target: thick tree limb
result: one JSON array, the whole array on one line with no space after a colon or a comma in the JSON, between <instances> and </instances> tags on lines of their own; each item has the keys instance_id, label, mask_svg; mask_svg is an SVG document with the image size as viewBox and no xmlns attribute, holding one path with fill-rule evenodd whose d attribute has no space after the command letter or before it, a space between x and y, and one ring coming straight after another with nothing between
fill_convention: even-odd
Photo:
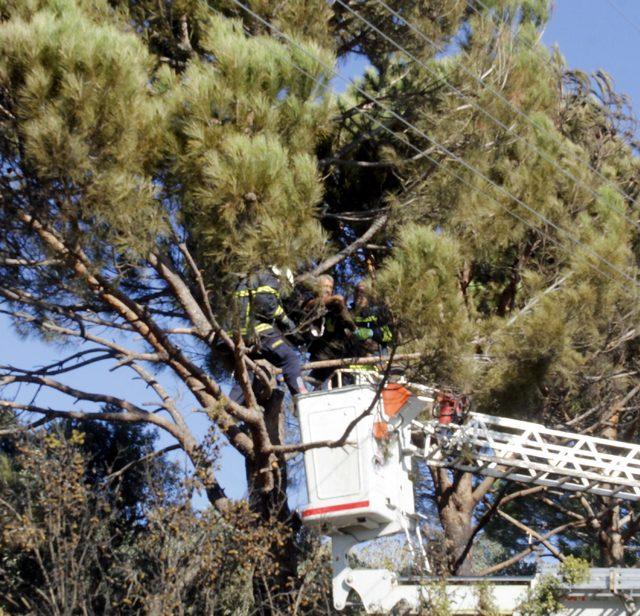
<instances>
[{"instance_id":1,"label":"thick tree limb","mask_svg":"<svg viewBox=\"0 0 640 616\"><path fill-rule=\"evenodd\" d=\"M200 337L208 343L212 341L214 335L218 337L227 347L231 353L236 354L236 345L226 331L221 327L212 311L202 276L185 244L181 243L179 247L190 269L198 284L205 304L206 314L193 296L189 288L182 278L175 272L166 261L157 255L151 254L148 259L158 273L169 285L178 300L189 320L195 327ZM269 379L255 362L243 354L243 362L254 372L268 389Z\"/></svg>"},{"instance_id":2,"label":"thick tree limb","mask_svg":"<svg viewBox=\"0 0 640 616\"><path fill-rule=\"evenodd\" d=\"M0 266L11 267L17 267L21 268L26 267L39 267L53 265L61 263L59 260L51 259L31 260L20 258L13 258L0 256Z\"/></svg>"},{"instance_id":3,"label":"thick tree limb","mask_svg":"<svg viewBox=\"0 0 640 616\"><path fill-rule=\"evenodd\" d=\"M99 411L92 412L71 410L61 410L30 404L24 404L8 400L0 400L0 408L5 408L32 413L44 415L51 418L56 418L71 419L83 421L105 421L123 423L154 423L163 427L171 431L175 431L173 427L167 422L162 420L143 410L136 410L115 412Z\"/></svg>"},{"instance_id":4,"label":"thick tree limb","mask_svg":"<svg viewBox=\"0 0 640 616\"><path fill-rule=\"evenodd\" d=\"M172 270L168 263L157 255L151 253L148 260L158 273L167 283L170 287L172 292L185 312L188 319L197 329L203 338L208 337L212 332L214 327L202 310L201 308L182 278Z\"/></svg>"},{"instance_id":5,"label":"thick tree limb","mask_svg":"<svg viewBox=\"0 0 640 616\"><path fill-rule=\"evenodd\" d=\"M316 368L346 368L352 365L369 365L384 364L389 361L389 356L372 356L368 357L360 357L346 358L308 362L303 365L303 370L308 370ZM420 353L411 353L409 354L399 354L394 356L393 362L396 363L408 360L419 359Z\"/></svg>"},{"instance_id":6,"label":"thick tree limb","mask_svg":"<svg viewBox=\"0 0 640 616\"><path fill-rule=\"evenodd\" d=\"M234 431L235 423L234 418L253 424L262 437L268 440L262 417L257 411L243 407L229 400L222 392L219 385L190 360L168 338L166 334L142 307L112 287L102 275L92 273L89 260L82 252L69 250L58 236L33 217L19 209L16 213L17 219L33 229L50 250L70 260L75 276L86 283L91 291L103 301L117 314L132 326L155 351L168 355L166 363L191 391L204 408L211 408L215 406L214 402L219 402L221 407L217 409L217 423L233 445L242 453L249 456L253 455L254 443L248 436L239 431Z\"/></svg>"},{"instance_id":7,"label":"thick tree limb","mask_svg":"<svg viewBox=\"0 0 640 616\"><path fill-rule=\"evenodd\" d=\"M542 536L534 530L500 510L497 511L498 515L526 534L532 536L545 546L553 556L562 562L567 558L560 552L548 541Z\"/></svg>"},{"instance_id":8,"label":"thick tree limb","mask_svg":"<svg viewBox=\"0 0 640 616\"><path fill-rule=\"evenodd\" d=\"M112 405L118 407L124 411L136 414L146 418L149 414L147 411L128 401L112 395L89 392L67 385L49 377L32 374L11 374L9 375L0 376L0 386L4 386L16 383L28 383L49 388L79 400L85 400L99 404Z\"/></svg>"},{"instance_id":9,"label":"thick tree limb","mask_svg":"<svg viewBox=\"0 0 640 616\"><path fill-rule=\"evenodd\" d=\"M235 358L235 377L240 384L246 405L253 409L260 410L253 387L244 359L246 354L246 350L240 332L237 332L235 343L234 360Z\"/></svg>"},{"instance_id":10,"label":"thick tree limb","mask_svg":"<svg viewBox=\"0 0 640 616\"><path fill-rule=\"evenodd\" d=\"M474 527L465 547L456 561L455 566L455 570L462 566L473 546L475 538L482 529L486 526L500 506L502 506L518 498L527 496L547 489L543 486L536 486L519 490L506 495L507 486L504 487L480 518Z\"/></svg>"},{"instance_id":11,"label":"thick tree limb","mask_svg":"<svg viewBox=\"0 0 640 616\"><path fill-rule=\"evenodd\" d=\"M485 477L478 485L474 490L472 494L472 497L476 503L480 502L485 495L490 491L494 484L497 478L491 477Z\"/></svg>"},{"instance_id":12,"label":"thick tree limb","mask_svg":"<svg viewBox=\"0 0 640 616\"><path fill-rule=\"evenodd\" d=\"M578 520L586 521L586 517L581 515L562 506L554 500L544 497L539 497L539 499L548 506L552 507L562 514L572 518Z\"/></svg>"},{"instance_id":13,"label":"thick tree limb","mask_svg":"<svg viewBox=\"0 0 640 616\"><path fill-rule=\"evenodd\" d=\"M125 363L130 365L149 385L153 385L155 390L158 385L157 380L137 364L131 364L135 360L159 363L167 359L167 354L146 353L138 353L103 338L94 335L85 329L75 330L57 325L54 321L36 318L29 314L17 312L11 314L15 317L30 322L38 323L44 329L66 336L79 338L96 343L117 352L116 357L120 358ZM228 433L233 433L236 439L236 445L251 444L249 437L236 429L233 421L219 414L216 418ZM182 416L175 407L167 408L166 403L168 397L165 393L159 394L163 401L163 406L169 410L176 422L180 423ZM209 403L202 406L210 406ZM250 453L251 447L247 451Z\"/></svg>"},{"instance_id":14,"label":"thick tree limb","mask_svg":"<svg viewBox=\"0 0 640 616\"><path fill-rule=\"evenodd\" d=\"M70 411L47 408L31 404L22 404L6 400L0 400L0 409L3 407L43 415L50 420L56 418L83 421L102 421L122 423L151 423L165 430L177 440L181 449L188 455L194 465L196 472L202 481L213 505L220 511L224 511L229 504L223 489L214 477L210 464L205 466L198 458L201 454L200 448L191 435L180 430L173 424L165 419L149 413L141 409L127 410L119 412L87 412L79 410Z\"/></svg>"},{"instance_id":15,"label":"thick tree limb","mask_svg":"<svg viewBox=\"0 0 640 616\"><path fill-rule=\"evenodd\" d=\"M482 570L477 575L484 576L491 575L506 568L518 562L530 554L535 550L536 546L537 545L533 544L512 557L502 562ZM585 522L573 521L559 526L541 536L545 541L558 534L569 529L578 528L585 525Z\"/></svg>"},{"instance_id":16,"label":"thick tree limb","mask_svg":"<svg viewBox=\"0 0 640 616\"><path fill-rule=\"evenodd\" d=\"M389 214L385 213L378 217L367 230L360 237L337 253L316 266L310 274L303 275L298 279L305 279L311 276L318 276L328 271L366 244L385 226L389 218Z\"/></svg>"}]
</instances>

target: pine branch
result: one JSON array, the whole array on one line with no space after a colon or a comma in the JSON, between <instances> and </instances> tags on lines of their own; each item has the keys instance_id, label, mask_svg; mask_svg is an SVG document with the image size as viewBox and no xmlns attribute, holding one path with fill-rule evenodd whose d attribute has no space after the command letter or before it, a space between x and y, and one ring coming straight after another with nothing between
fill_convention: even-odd
<instances>
[{"instance_id":1,"label":"pine branch","mask_svg":"<svg viewBox=\"0 0 640 616\"><path fill-rule=\"evenodd\" d=\"M516 520L501 510L496 511L499 516L506 520L511 524L526 534L532 536L547 548L552 555L562 562L567 558L560 552L545 538L528 526L523 523Z\"/></svg>"},{"instance_id":2,"label":"pine branch","mask_svg":"<svg viewBox=\"0 0 640 616\"><path fill-rule=\"evenodd\" d=\"M34 217L21 210L17 210L16 218L35 231L50 251L70 260L76 277L84 282L93 293L99 298L114 312L133 327L152 348L166 357L165 363L190 390L204 408L216 408L216 420L222 431L241 454L253 456L254 445L251 439L236 429L235 418L253 426L256 432L264 437L266 430L262 416L259 412L238 405L224 395L219 385L200 368L187 358L183 351L172 343L165 332L144 308L116 289L101 274L92 272L90 261L80 249L69 249L55 231L46 227ZM176 291L181 291L180 287L176 286Z\"/></svg>"},{"instance_id":3,"label":"pine branch","mask_svg":"<svg viewBox=\"0 0 640 616\"><path fill-rule=\"evenodd\" d=\"M487 576L498 572L515 564L534 552L536 545L533 544L512 557L502 562L482 570L477 574L480 576ZM547 540L556 535L567 530L584 526L584 522L573 521L559 526L541 536L541 540Z\"/></svg>"},{"instance_id":4,"label":"pine branch","mask_svg":"<svg viewBox=\"0 0 640 616\"><path fill-rule=\"evenodd\" d=\"M389 214L383 214L375 220L366 232L353 242L336 254L328 258L313 269L311 273L298 277L298 281L303 280L311 276L318 276L328 271L366 244L385 226L389 218Z\"/></svg>"},{"instance_id":5,"label":"pine branch","mask_svg":"<svg viewBox=\"0 0 640 616\"><path fill-rule=\"evenodd\" d=\"M108 475L103 479L106 481L110 481L122 475L135 465L146 462L169 453L180 449L180 445L174 444L152 452L142 457L127 464L117 471Z\"/></svg>"}]
</instances>

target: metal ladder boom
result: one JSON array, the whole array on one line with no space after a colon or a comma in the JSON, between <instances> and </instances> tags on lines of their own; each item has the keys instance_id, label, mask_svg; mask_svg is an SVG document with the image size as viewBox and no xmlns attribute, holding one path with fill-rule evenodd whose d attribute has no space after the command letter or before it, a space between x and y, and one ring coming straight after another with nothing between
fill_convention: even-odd
<instances>
[{"instance_id":1,"label":"metal ladder boom","mask_svg":"<svg viewBox=\"0 0 640 616\"><path fill-rule=\"evenodd\" d=\"M427 464L521 482L547 486L567 491L587 492L603 496L635 501L640 501L640 445L550 429L535 423L475 413L470 413L464 424L441 425L436 421L425 422L413 421L411 426L424 434L424 446L406 445L414 455L424 459Z\"/></svg>"}]
</instances>

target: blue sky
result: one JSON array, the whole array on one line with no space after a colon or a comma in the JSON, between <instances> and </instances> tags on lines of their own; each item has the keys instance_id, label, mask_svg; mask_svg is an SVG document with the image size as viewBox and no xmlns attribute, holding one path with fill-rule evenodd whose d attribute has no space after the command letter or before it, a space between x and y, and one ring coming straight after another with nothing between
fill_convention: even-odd
<instances>
[{"instance_id":1,"label":"blue sky","mask_svg":"<svg viewBox=\"0 0 640 616\"><path fill-rule=\"evenodd\" d=\"M640 70L638 64L638 57L640 53L640 2L636 0L556 0L553 16L543 35L543 42L549 46L558 45L570 68L578 68L589 73L602 68L613 77L617 91L628 94L635 105L636 115L640 115Z\"/></svg>"},{"instance_id":2,"label":"blue sky","mask_svg":"<svg viewBox=\"0 0 640 616\"><path fill-rule=\"evenodd\" d=\"M612 76L618 90L629 95L640 110L640 85L637 59L640 51L640 0L557 0L552 18L543 35L543 42L550 46L557 43L569 66L588 72L604 69ZM26 368L38 366L57 360L64 351L59 347L41 343L34 339L21 339L12 331L6 318L0 315L0 364L11 364ZM153 397L124 367L111 373L104 368L88 368L75 375L77 386L88 390L127 397L138 403L151 402ZM241 458L229 446L224 451L218 476L229 496L236 498L243 496L246 488ZM178 398L197 437L206 433L207 422L194 411L195 403L183 395ZM69 408L68 401L59 396L42 397L40 401L58 408ZM361 62L352 62L338 68L350 77L359 74L363 66ZM179 392L179 384L165 371L160 377L170 391ZM158 445L163 446L172 442L162 435ZM79 402L75 408L90 408ZM344 86L337 83L338 89L342 90ZM74 351L70 348L66 348L68 354Z\"/></svg>"}]
</instances>

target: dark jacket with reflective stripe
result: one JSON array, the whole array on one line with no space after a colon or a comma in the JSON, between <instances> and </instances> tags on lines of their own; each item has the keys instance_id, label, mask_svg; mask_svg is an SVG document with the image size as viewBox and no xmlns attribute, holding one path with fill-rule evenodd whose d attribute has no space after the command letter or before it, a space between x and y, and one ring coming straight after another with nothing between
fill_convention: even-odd
<instances>
[{"instance_id":1,"label":"dark jacket with reflective stripe","mask_svg":"<svg viewBox=\"0 0 640 616\"><path fill-rule=\"evenodd\" d=\"M357 327L344 303L336 301L323 306L326 312L323 317L324 329L322 336L312 339L308 346L311 360L327 359L344 357L350 354L352 345L348 332L351 332Z\"/></svg>"},{"instance_id":2,"label":"dark jacket with reflective stripe","mask_svg":"<svg viewBox=\"0 0 640 616\"><path fill-rule=\"evenodd\" d=\"M241 333L244 335L253 331L259 333L268 329L278 320L285 316L280 297L281 283L279 279L268 270L264 270L250 274L242 280L234 294L237 301L237 308L239 313Z\"/></svg>"}]
</instances>

